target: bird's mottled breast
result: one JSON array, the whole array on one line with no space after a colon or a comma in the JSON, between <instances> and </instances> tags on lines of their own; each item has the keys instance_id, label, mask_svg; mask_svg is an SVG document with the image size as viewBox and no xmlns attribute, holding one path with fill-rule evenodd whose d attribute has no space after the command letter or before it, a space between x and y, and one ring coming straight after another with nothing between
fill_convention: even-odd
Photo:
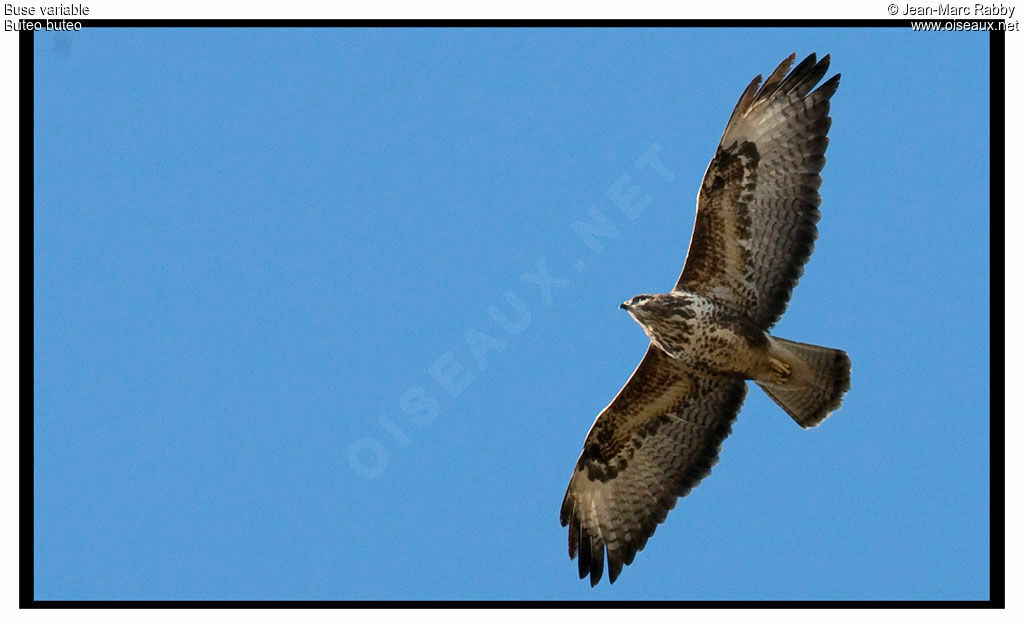
<instances>
[{"instance_id":1,"label":"bird's mottled breast","mask_svg":"<svg viewBox=\"0 0 1024 628\"><path fill-rule=\"evenodd\" d=\"M633 315L657 346L673 357L693 367L718 371L732 371L737 358L750 351L767 345L767 336L744 316L726 305L700 295L683 292L675 292L655 296Z\"/></svg>"}]
</instances>

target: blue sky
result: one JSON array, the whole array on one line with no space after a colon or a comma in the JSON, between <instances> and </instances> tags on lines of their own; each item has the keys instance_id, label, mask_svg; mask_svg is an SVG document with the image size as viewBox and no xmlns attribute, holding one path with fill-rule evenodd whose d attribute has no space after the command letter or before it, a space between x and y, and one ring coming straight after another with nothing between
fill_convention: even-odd
<instances>
[{"instance_id":1,"label":"blue sky","mask_svg":"<svg viewBox=\"0 0 1024 628\"><path fill-rule=\"evenodd\" d=\"M798 29L331 30L99 29L35 35L34 393L36 599L985 599L989 596L989 358L988 35L802 27ZM816 430L802 431L758 389L752 389L713 474L679 504L614 586L577 581L557 509L591 421L627 379L647 346L643 331L616 305L635 294L669 290L685 258L698 183L742 88L792 53L830 52L843 81L834 99L818 246L776 334L846 349L853 360L852 388L841 409ZM573 229L596 212L611 225L595 251ZM656 154L667 171L642 165L644 155Z\"/></svg>"}]
</instances>

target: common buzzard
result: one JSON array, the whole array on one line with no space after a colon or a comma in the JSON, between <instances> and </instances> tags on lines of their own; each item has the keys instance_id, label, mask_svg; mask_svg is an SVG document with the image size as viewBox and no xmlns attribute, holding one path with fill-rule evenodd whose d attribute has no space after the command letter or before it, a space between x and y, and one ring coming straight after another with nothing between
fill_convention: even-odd
<instances>
[{"instance_id":1,"label":"common buzzard","mask_svg":"<svg viewBox=\"0 0 1024 628\"><path fill-rule=\"evenodd\" d=\"M810 55L787 74L796 54L783 61L761 86L761 75L748 84L733 112L699 190L695 224L684 268L671 293L639 295L621 304L652 340L646 354L626 384L597 418L586 439L560 510L561 525L568 526L569 558L578 558L579 576L598 584L607 554L609 582L614 582L678 501L709 474L747 392L746 380L753 380L803 428L815 427L839 406L849 386L850 362L846 352L772 337L767 331L779 320L814 246L821 199L818 193L830 126L829 101L840 83L838 73L811 91L827 72L830 58Z\"/></svg>"}]
</instances>

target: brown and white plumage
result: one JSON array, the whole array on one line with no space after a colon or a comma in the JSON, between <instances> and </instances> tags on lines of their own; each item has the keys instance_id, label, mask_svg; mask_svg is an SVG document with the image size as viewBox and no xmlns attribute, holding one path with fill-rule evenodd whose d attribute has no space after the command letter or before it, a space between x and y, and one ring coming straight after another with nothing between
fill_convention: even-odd
<instances>
[{"instance_id":1,"label":"brown and white plumage","mask_svg":"<svg viewBox=\"0 0 1024 628\"><path fill-rule=\"evenodd\" d=\"M828 70L830 59L828 55L817 61L812 53L785 77L796 55L791 55L778 66L759 90L760 75L747 86L727 125L717 151L706 172L698 196L698 210L689 251L676 289L701 289L734 304L758 325L770 327L780 318L814 246L821 198L818 194L830 127L829 100L838 87L840 75L836 74L814 91L810 92Z\"/></svg>"},{"instance_id":2,"label":"brown and white plumage","mask_svg":"<svg viewBox=\"0 0 1024 628\"><path fill-rule=\"evenodd\" d=\"M693 234L683 271L672 294L639 296L623 304L653 340L639 366L612 402L599 414L586 439L561 507L561 524L569 527L569 556L579 560L579 574L595 585L601 578L607 556L609 581L614 582L625 563L629 565L676 502L709 474L747 392L746 379L753 379L804 427L815 425L837 407L849 385L849 360L842 351L773 338L766 332L779 319L810 255L817 232L820 178L830 123L829 100L840 82L837 74L811 92L828 70L829 56L817 61L813 53L786 75L796 55L788 57L762 84L760 75L750 83L739 100L701 185Z\"/></svg>"},{"instance_id":3,"label":"brown and white plumage","mask_svg":"<svg viewBox=\"0 0 1024 628\"><path fill-rule=\"evenodd\" d=\"M746 394L746 383L740 378L711 374L699 375L678 369L664 353L652 345L629 381L601 415L589 433L562 506L561 523L569 526L570 558L579 553L579 577L589 576L593 585L602 577L605 549L607 549L609 581L615 582L624 564L629 564L673 507L679 496L684 496L706 476L717 461L720 444L727 437Z\"/></svg>"}]
</instances>

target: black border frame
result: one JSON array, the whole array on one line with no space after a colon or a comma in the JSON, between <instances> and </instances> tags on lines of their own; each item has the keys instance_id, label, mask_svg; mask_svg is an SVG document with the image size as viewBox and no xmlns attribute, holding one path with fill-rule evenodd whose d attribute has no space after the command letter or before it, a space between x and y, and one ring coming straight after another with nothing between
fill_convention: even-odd
<instances>
[{"instance_id":1,"label":"black border frame","mask_svg":"<svg viewBox=\"0 0 1024 628\"><path fill-rule=\"evenodd\" d=\"M676 608L1005 608L1005 134L1005 31L989 31L990 59L990 316L990 591L988 600L962 601L577 601L301 601L164 600L160 601L36 600L34 596L34 450L33 343L27 327L33 322L34 196L34 31L19 32L19 245L19 339L20 402L19 419L19 609L110 608L114 609L213 608L475 608L590 608L613 607ZM221 28L286 27L665 27L824 27L911 28L910 20L884 19L854 20L811 19L807 20L555 19L267 19L129 19L75 19L64 16L57 19L79 22L83 28L124 27L217 27ZM1004 20L941 20L960 23L975 21L999 22Z\"/></svg>"}]
</instances>

